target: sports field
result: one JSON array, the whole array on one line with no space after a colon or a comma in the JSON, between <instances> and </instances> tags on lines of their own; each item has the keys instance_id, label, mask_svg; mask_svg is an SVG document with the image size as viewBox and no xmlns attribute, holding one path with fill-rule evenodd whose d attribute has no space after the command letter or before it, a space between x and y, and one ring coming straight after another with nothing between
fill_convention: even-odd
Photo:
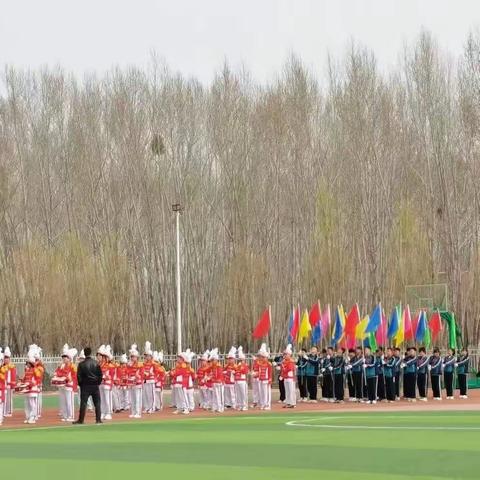
<instances>
[{"instance_id":1,"label":"sports field","mask_svg":"<svg viewBox=\"0 0 480 480\"><path fill-rule=\"evenodd\" d=\"M7 428L0 430L0 462L2 474L9 478L62 479L125 479L149 477L248 480L315 478L354 479L476 479L480 477L480 413L472 411L373 412L344 413L337 411L261 415L162 419L154 421L116 423L105 425L65 426L11 430Z\"/></svg>"}]
</instances>

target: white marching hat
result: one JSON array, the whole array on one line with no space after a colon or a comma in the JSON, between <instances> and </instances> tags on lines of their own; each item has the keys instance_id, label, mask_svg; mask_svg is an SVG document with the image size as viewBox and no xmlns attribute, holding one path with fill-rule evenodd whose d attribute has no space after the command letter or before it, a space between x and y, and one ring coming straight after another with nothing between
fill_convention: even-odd
<instances>
[{"instance_id":1,"label":"white marching hat","mask_svg":"<svg viewBox=\"0 0 480 480\"><path fill-rule=\"evenodd\" d=\"M126 354L125 353L121 355L119 359L119 363L124 364L128 363L128 359Z\"/></svg>"},{"instance_id":2,"label":"white marching hat","mask_svg":"<svg viewBox=\"0 0 480 480\"><path fill-rule=\"evenodd\" d=\"M210 360L209 359L210 352L208 349L201 355L200 359L206 361Z\"/></svg>"},{"instance_id":3,"label":"white marching hat","mask_svg":"<svg viewBox=\"0 0 480 480\"><path fill-rule=\"evenodd\" d=\"M269 353L267 349L266 343L262 343L260 348L258 352L258 355L263 357L267 358L269 357Z\"/></svg>"},{"instance_id":4,"label":"white marching hat","mask_svg":"<svg viewBox=\"0 0 480 480\"><path fill-rule=\"evenodd\" d=\"M77 359L80 360L80 359L84 359L86 358L83 348L78 355Z\"/></svg>"},{"instance_id":5,"label":"white marching hat","mask_svg":"<svg viewBox=\"0 0 480 480\"><path fill-rule=\"evenodd\" d=\"M236 354L237 350L236 347L232 346L230 350L227 355L227 359L234 359L236 358Z\"/></svg>"},{"instance_id":6,"label":"white marching hat","mask_svg":"<svg viewBox=\"0 0 480 480\"><path fill-rule=\"evenodd\" d=\"M163 363L164 359L164 355L163 351L161 351L157 353L157 357L156 361L160 363Z\"/></svg>"},{"instance_id":7,"label":"white marching hat","mask_svg":"<svg viewBox=\"0 0 480 480\"><path fill-rule=\"evenodd\" d=\"M10 358L11 356L11 351L9 347L10 346L6 346L4 350L3 356L6 357Z\"/></svg>"},{"instance_id":8,"label":"white marching hat","mask_svg":"<svg viewBox=\"0 0 480 480\"><path fill-rule=\"evenodd\" d=\"M110 345L107 345L105 348L105 354L109 360L112 360L113 358L113 353Z\"/></svg>"},{"instance_id":9,"label":"white marching hat","mask_svg":"<svg viewBox=\"0 0 480 480\"><path fill-rule=\"evenodd\" d=\"M136 344L132 344L130 350L129 349L129 354L130 356L134 356L138 357L139 355L138 349Z\"/></svg>"},{"instance_id":10,"label":"white marching hat","mask_svg":"<svg viewBox=\"0 0 480 480\"><path fill-rule=\"evenodd\" d=\"M215 348L211 350L209 356L209 360L218 360L219 358L218 352L218 348Z\"/></svg>"},{"instance_id":11,"label":"white marching hat","mask_svg":"<svg viewBox=\"0 0 480 480\"><path fill-rule=\"evenodd\" d=\"M106 354L106 347L103 343L97 350L97 354L99 354L103 356L107 355Z\"/></svg>"},{"instance_id":12,"label":"white marching hat","mask_svg":"<svg viewBox=\"0 0 480 480\"><path fill-rule=\"evenodd\" d=\"M151 346L151 342L147 341L145 343L144 352L142 352L146 355L153 355L152 347Z\"/></svg>"},{"instance_id":13,"label":"white marching hat","mask_svg":"<svg viewBox=\"0 0 480 480\"><path fill-rule=\"evenodd\" d=\"M293 351L292 349L292 345L290 344L288 344L283 353L285 354L292 355Z\"/></svg>"},{"instance_id":14,"label":"white marching hat","mask_svg":"<svg viewBox=\"0 0 480 480\"><path fill-rule=\"evenodd\" d=\"M243 351L243 347L241 346L239 346L237 350L238 359L241 360L245 360L246 358L246 357Z\"/></svg>"}]
</instances>

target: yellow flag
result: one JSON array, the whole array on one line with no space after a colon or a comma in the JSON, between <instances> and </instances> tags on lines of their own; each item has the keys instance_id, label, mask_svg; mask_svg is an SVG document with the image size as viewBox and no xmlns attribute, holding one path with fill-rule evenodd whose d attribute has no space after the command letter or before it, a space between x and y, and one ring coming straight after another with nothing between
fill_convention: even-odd
<instances>
[{"instance_id":1,"label":"yellow flag","mask_svg":"<svg viewBox=\"0 0 480 480\"><path fill-rule=\"evenodd\" d=\"M404 342L405 326L405 310L403 310L402 316L401 316L397 333L395 337L395 346L398 347Z\"/></svg>"},{"instance_id":2,"label":"yellow flag","mask_svg":"<svg viewBox=\"0 0 480 480\"><path fill-rule=\"evenodd\" d=\"M299 343L303 340L308 338L312 329L311 326L309 319L309 315L308 310L305 310L305 311L302 317L298 333L298 341Z\"/></svg>"},{"instance_id":3,"label":"yellow flag","mask_svg":"<svg viewBox=\"0 0 480 480\"><path fill-rule=\"evenodd\" d=\"M368 334L364 333L370 320L369 315L367 315L356 325L355 332L355 338L359 340L362 340L366 338Z\"/></svg>"}]
</instances>

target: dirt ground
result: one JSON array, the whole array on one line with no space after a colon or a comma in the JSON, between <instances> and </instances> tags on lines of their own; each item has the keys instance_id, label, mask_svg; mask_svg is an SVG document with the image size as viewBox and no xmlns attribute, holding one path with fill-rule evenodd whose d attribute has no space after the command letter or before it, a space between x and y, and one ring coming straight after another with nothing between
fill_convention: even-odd
<instances>
[{"instance_id":1,"label":"dirt ground","mask_svg":"<svg viewBox=\"0 0 480 480\"><path fill-rule=\"evenodd\" d=\"M480 389L469 391L469 398L464 400L457 397L453 400L434 401L430 398L427 403L418 401L413 404L403 400L391 404L383 402L371 405L346 401L344 404L326 403L320 401L316 404L306 403L298 403L294 411L298 413L307 412L329 412L333 411L346 412L365 412L377 411L381 412L392 411L429 411L480 410ZM35 425L24 425L23 411L19 409L15 410L13 417L5 418L2 428L30 428L57 426L66 425L59 418L57 409L44 409L42 416ZM228 416L235 415L268 415L272 413L292 413L292 409L284 409L282 404L277 403L278 392L273 391L272 411L262 411L251 408L246 412L227 410L221 415L198 409L190 414L192 418L224 415ZM114 414L112 422L139 422L156 419L173 419L187 416L173 414L173 409L167 407L164 411L149 415L143 415L142 419L130 419L125 412ZM94 414L88 411L85 423L94 423Z\"/></svg>"}]
</instances>

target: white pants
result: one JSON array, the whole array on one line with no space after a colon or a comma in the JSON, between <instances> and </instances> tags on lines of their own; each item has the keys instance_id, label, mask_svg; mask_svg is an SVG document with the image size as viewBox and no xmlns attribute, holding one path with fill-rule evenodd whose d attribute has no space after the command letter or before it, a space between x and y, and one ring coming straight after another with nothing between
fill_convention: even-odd
<instances>
[{"instance_id":1,"label":"white pants","mask_svg":"<svg viewBox=\"0 0 480 480\"><path fill-rule=\"evenodd\" d=\"M188 404L183 387L180 385L173 385L172 388L172 396L174 396L174 406L175 404L177 410L180 411L188 410Z\"/></svg>"},{"instance_id":2,"label":"white pants","mask_svg":"<svg viewBox=\"0 0 480 480\"><path fill-rule=\"evenodd\" d=\"M260 403L259 398L259 381L257 378L253 378L252 381L252 401L254 405L256 405Z\"/></svg>"},{"instance_id":3,"label":"white pants","mask_svg":"<svg viewBox=\"0 0 480 480\"><path fill-rule=\"evenodd\" d=\"M155 410L157 411L161 411L163 408L163 388L156 387L155 390Z\"/></svg>"},{"instance_id":4,"label":"white pants","mask_svg":"<svg viewBox=\"0 0 480 480\"><path fill-rule=\"evenodd\" d=\"M240 381L235 384L235 390L236 408L241 409L248 408L248 386L246 381Z\"/></svg>"},{"instance_id":5,"label":"white pants","mask_svg":"<svg viewBox=\"0 0 480 480\"><path fill-rule=\"evenodd\" d=\"M74 420L74 393L72 389L64 387L59 387L59 398L60 416L65 420Z\"/></svg>"},{"instance_id":6,"label":"white pants","mask_svg":"<svg viewBox=\"0 0 480 480\"><path fill-rule=\"evenodd\" d=\"M43 394L41 391L37 394L35 394L37 399L36 402L37 409L36 412L36 417L37 419L41 417L42 413L43 403Z\"/></svg>"},{"instance_id":7,"label":"white pants","mask_svg":"<svg viewBox=\"0 0 480 480\"><path fill-rule=\"evenodd\" d=\"M12 416L13 412L13 392L11 388L6 388L5 393L5 401L4 401L2 410L4 415L9 417Z\"/></svg>"},{"instance_id":8,"label":"white pants","mask_svg":"<svg viewBox=\"0 0 480 480\"><path fill-rule=\"evenodd\" d=\"M176 390L176 386L174 385L172 385L171 390L171 394L170 403L172 407L177 407Z\"/></svg>"},{"instance_id":9,"label":"white pants","mask_svg":"<svg viewBox=\"0 0 480 480\"><path fill-rule=\"evenodd\" d=\"M104 385L100 385L100 389L101 409L101 415L103 416L108 415L112 415L112 391L111 387Z\"/></svg>"},{"instance_id":10,"label":"white pants","mask_svg":"<svg viewBox=\"0 0 480 480\"><path fill-rule=\"evenodd\" d=\"M34 421L38 418L39 406L38 408L39 398L39 394L35 393L25 394L25 418L30 421Z\"/></svg>"},{"instance_id":11,"label":"white pants","mask_svg":"<svg viewBox=\"0 0 480 480\"><path fill-rule=\"evenodd\" d=\"M200 408L205 409L211 408L210 407L209 389L205 386L202 386L199 391L200 393Z\"/></svg>"},{"instance_id":12,"label":"white pants","mask_svg":"<svg viewBox=\"0 0 480 480\"><path fill-rule=\"evenodd\" d=\"M222 412L224 411L224 386L221 384L215 384L213 385L212 394L212 409L213 411Z\"/></svg>"},{"instance_id":13,"label":"white pants","mask_svg":"<svg viewBox=\"0 0 480 480\"><path fill-rule=\"evenodd\" d=\"M296 388L294 379L290 378L286 378L285 380L284 378L285 394L285 403L288 405L296 405Z\"/></svg>"},{"instance_id":14,"label":"white pants","mask_svg":"<svg viewBox=\"0 0 480 480\"><path fill-rule=\"evenodd\" d=\"M142 410L142 385L137 385L129 388L129 392L131 405L131 415L141 416Z\"/></svg>"},{"instance_id":15,"label":"white pants","mask_svg":"<svg viewBox=\"0 0 480 480\"><path fill-rule=\"evenodd\" d=\"M259 402L260 408L265 409L270 409L271 407L271 387L268 381L259 381L258 384Z\"/></svg>"},{"instance_id":16,"label":"white pants","mask_svg":"<svg viewBox=\"0 0 480 480\"><path fill-rule=\"evenodd\" d=\"M194 411L195 407L195 398L194 391L193 387L188 389L184 389L184 394L186 399L187 405L187 409L192 412Z\"/></svg>"},{"instance_id":17,"label":"white pants","mask_svg":"<svg viewBox=\"0 0 480 480\"><path fill-rule=\"evenodd\" d=\"M143 411L146 413L153 413L155 410L155 384L152 380L152 382L148 382L143 384Z\"/></svg>"},{"instance_id":18,"label":"white pants","mask_svg":"<svg viewBox=\"0 0 480 480\"><path fill-rule=\"evenodd\" d=\"M228 384L224 385L224 400L225 406L236 408L235 389L235 385L233 385Z\"/></svg>"}]
</instances>

